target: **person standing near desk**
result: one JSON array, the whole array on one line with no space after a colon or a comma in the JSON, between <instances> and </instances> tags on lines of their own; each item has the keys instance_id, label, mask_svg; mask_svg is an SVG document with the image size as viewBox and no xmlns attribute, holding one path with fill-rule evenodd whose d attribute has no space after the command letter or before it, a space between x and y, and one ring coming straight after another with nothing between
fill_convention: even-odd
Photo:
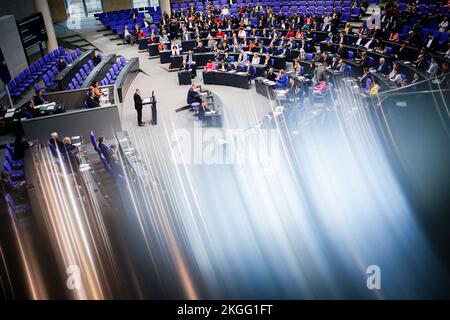
<instances>
[{"instance_id":1,"label":"person standing near desk","mask_svg":"<svg viewBox=\"0 0 450 320\"><path fill-rule=\"evenodd\" d=\"M188 91L187 99L187 103L190 105L196 102L201 103L202 101L202 100L198 92L195 91L196 87L197 89L197 84L193 83Z\"/></svg>"},{"instance_id":2,"label":"person standing near desk","mask_svg":"<svg viewBox=\"0 0 450 320\"><path fill-rule=\"evenodd\" d=\"M137 88L134 95L134 99L135 107L137 114L137 118L138 126L144 126L145 124L146 123L142 121L142 99L140 95L140 90L141 89Z\"/></svg>"}]
</instances>

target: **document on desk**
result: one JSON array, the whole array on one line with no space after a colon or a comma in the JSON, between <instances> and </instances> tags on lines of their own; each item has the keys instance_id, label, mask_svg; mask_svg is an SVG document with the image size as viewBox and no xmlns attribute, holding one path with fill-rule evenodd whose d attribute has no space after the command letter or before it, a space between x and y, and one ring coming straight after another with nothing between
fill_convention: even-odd
<instances>
[{"instance_id":1,"label":"document on desk","mask_svg":"<svg viewBox=\"0 0 450 320\"><path fill-rule=\"evenodd\" d=\"M142 100L143 105L144 104L150 104L151 102L151 98L149 97L145 98Z\"/></svg>"},{"instance_id":2,"label":"document on desk","mask_svg":"<svg viewBox=\"0 0 450 320\"><path fill-rule=\"evenodd\" d=\"M51 111L55 109L56 103L54 102L46 104L44 104L39 106L39 109L44 111L46 110Z\"/></svg>"},{"instance_id":3,"label":"document on desk","mask_svg":"<svg viewBox=\"0 0 450 320\"><path fill-rule=\"evenodd\" d=\"M92 167L88 164L81 164L79 168L79 171L83 173L89 171L91 168Z\"/></svg>"},{"instance_id":4,"label":"document on desk","mask_svg":"<svg viewBox=\"0 0 450 320\"><path fill-rule=\"evenodd\" d=\"M11 108L9 109L8 109L4 117L5 118L10 118L14 116L16 108L15 110L15 108Z\"/></svg>"}]
</instances>

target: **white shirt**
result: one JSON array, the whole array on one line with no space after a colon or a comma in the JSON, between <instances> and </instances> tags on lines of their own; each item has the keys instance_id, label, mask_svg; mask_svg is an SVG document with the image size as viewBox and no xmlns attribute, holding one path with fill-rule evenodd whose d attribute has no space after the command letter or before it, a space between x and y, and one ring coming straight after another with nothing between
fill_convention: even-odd
<instances>
[{"instance_id":1,"label":"white shirt","mask_svg":"<svg viewBox=\"0 0 450 320\"><path fill-rule=\"evenodd\" d=\"M260 62L260 58L255 56L253 56L251 63L254 64L259 64Z\"/></svg>"},{"instance_id":2,"label":"white shirt","mask_svg":"<svg viewBox=\"0 0 450 320\"><path fill-rule=\"evenodd\" d=\"M243 38L241 37L246 37L246 31L244 30L240 30L238 33L238 37Z\"/></svg>"}]
</instances>

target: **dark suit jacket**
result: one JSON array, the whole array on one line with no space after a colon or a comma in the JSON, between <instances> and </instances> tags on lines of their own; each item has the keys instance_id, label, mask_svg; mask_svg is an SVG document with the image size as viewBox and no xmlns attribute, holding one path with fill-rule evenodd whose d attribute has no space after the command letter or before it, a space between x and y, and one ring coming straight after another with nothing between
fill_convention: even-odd
<instances>
[{"instance_id":1,"label":"dark suit jacket","mask_svg":"<svg viewBox=\"0 0 450 320\"><path fill-rule=\"evenodd\" d=\"M201 102L201 98L200 98L198 93L191 88L190 88L188 92L187 101L188 104L191 104L195 102Z\"/></svg>"},{"instance_id":2,"label":"dark suit jacket","mask_svg":"<svg viewBox=\"0 0 450 320\"><path fill-rule=\"evenodd\" d=\"M387 64L387 63L382 64L384 65L378 65L376 69L376 71L380 73L385 74L385 75L389 73L389 68Z\"/></svg>"},{"instance_id":3,"label":"dark suit jacket","mask_svg":"<svg viewBox=\"0 0 450 320\"><path fill-rule=\"evenodd\" d=\"M271 73L267 73L267 79L271 81L275 81L276 77L275 73L269 74Z\"/></svg>"},{"instance_id":4,"label":"dark suit jacket","mask_svg":"<svg viewBox=\"0 0 450 320\"><path fill-rule=\"evenodd\" d=\"M135 109L138 110L142 109L142 99L140 95L136 93L135 92L134 97Z\"/></svg>"},{"instance_id":5,"label":"dark suit jacket","mask_svg":"<svg viewBox=\"0 0 450 320\"><path fill-rule=\"evenodd\" d=\"M98 146L104 156L108 162L109 163L111 162L111 158L112 152L110 148L104 143L99 143Z\"/></svg>"},{"instance_id":6,"label":"dark suit jacket","mask_svg":"<svg viewBox=\"0 0 450 320\"><path fill-rule=\"evenodd\" d=\"M189 65L189 55L187 55L185 60ZM192 61L195 62L195 57L196 56L192 55Z\"/></svg>"}]
</instances>

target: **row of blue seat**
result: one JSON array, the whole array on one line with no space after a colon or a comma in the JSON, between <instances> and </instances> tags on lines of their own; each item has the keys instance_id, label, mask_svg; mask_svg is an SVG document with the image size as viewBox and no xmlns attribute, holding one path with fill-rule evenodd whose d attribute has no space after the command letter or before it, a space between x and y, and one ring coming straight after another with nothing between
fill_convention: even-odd
<instances>
[{"instance_id":1,"label":"row of blue seat","mask_svg":"<svg viewBox=\"0 0 450 320\"><path fill-rule=\"evenodd\" d=\"M7 144L7 150L5 154L5 159L3 163L4 168L9 174L9 178L11 183L19 183L25 179L24 164L24 159L16 159L13 147L9 144ZM30 210L28 204L16 204L11 194L7 193L4 197L11 215L16 216L16 215L25 213Z\"/></svg>"},{"instance_id":2,"label":"row of blue seat","mask_svg":"<svg viewBox=\"0 0 450 320\"><path fill-rule=\"evenodd\" d=\"M117 61L108 71L104 78L100 82L102 86L113 84L115 83L117 77L126 64L126 60L122 55Z\"/></svg>"},{"instance_id":3,"label":"row of blue seat","mask_svg":"<svg viewBox=\"0 0 450 320\"><path fill-rule=\"evenodd\" d=\"M49 53L37 61L32 64L22 72L16 78L9 81L7 85L11 97L15 99L19 97L28 91L28 89L35 85L45 73L52 69L52 67L56 66L60 57L64 57L66 54L65 49L61 47Z\"/></svg>"},{"instance_id":4,"label":"row of blue seat","mask_svg":"<svg viewBox=\"0 0 450 320\"><path fill-rule=\"evenodd\" d=\"M89 75L93 70L95 68L94 64L92 60L89 60L75 75L72 79L68 86L67 90L73 90L81 88L82 85L84 81ZM102 59L103 57L101 53L99 53L99 57Z\"/></svg>"},{"instance_id":5,"label":"row of blue seat","mask_svg":"<svg viewBox=\"0 0 450 320\"><path fill-rule=\"evenodd\" d=\"M99 156L102 163L106 171L110 172L112 171L112 167L111 166L108 162L106 158L101 150L98 145L98 143L93 131L91 131L90 134L90 139L95 151L96 151Z\"/></svg>"}]
</instances>

